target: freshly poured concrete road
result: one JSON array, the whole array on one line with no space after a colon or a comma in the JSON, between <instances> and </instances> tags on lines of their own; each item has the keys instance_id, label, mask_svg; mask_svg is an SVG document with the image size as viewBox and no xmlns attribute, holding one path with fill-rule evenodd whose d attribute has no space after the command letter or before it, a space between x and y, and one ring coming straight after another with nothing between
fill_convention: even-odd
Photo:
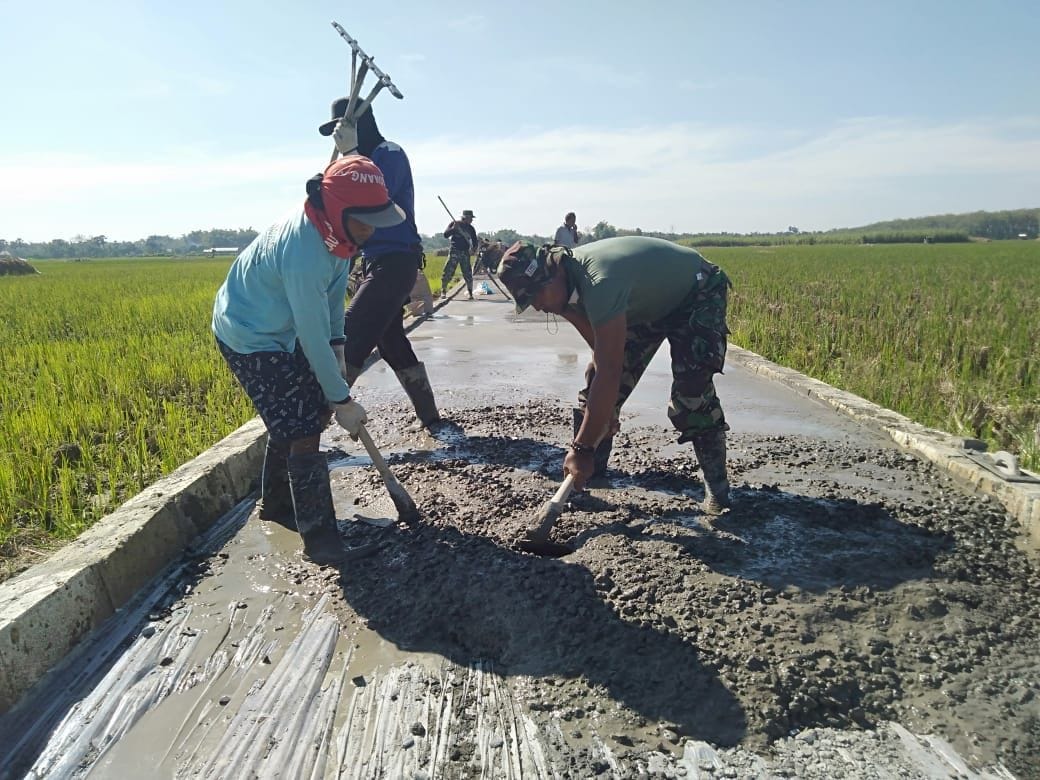
<instances>
[{"instance_id":1,"label":"freshly poured concrete road","mask_svg":"<svg viewBox=\"0 0 1040 780\"><path fill-rule=\"evenodd\" d=\"M507 680L489 673L476 658L468 668L425 654L399 650L361 620L345 625L327 609L338 573L318 576L298 557L299 541L294 533L260 525L246 500L194 544L197 556L177 561L152 588L140 592L102 633L73 651L57 679L32 691L0 724L0 775L58 776L246 777L250 776L435 777L447 771L451 747L463 731L477 748L482 777L561 777L541 736ZM534 312L515 318L511 305L496 294L451 302L413 332L411 341L428 368L442 409L475 409L541 399L574 399L590 352L567 322L554 323ZM896 448L886 426L902 425L895 415L864 406L855 413L876 422L864 425L809 395L828 390L734 349L725 374L716 380L733 431L766 436L805 436L867 448ZM623 426L669 425L664 411L671 377L665 348L654 361L625 410ZM356 396L372 410L403 397L393 373L380 361L361 377ZM922 771L958 766L955 753L938 742L908 751L904 764ZM940 449L935 458L958 458L953 439L907 425L907 440ZM683 759L657 768L695 777L711 748L691 742ZM379 428L378 417L372 426L382 447L401 451L418 445L406 434ZM610 747L595 737L587 748L610 768L618 765ZM357 448L330 429L328 444L357 452ZM40 631L39 642L63 631L60 622ZM1035 509L1035 498L1027 494L1020 505ZM17 616L4 615L10 626L18 627Z\"/></svg>"}]
</instances>

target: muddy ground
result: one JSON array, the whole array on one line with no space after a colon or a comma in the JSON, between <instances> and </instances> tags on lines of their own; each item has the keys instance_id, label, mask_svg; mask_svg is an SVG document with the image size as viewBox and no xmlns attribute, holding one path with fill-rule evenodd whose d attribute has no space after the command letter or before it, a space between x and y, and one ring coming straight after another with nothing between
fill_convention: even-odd
<instances>
[{"instance_id":1,"label":"muddy ground","mask_svg":"<svg viewBox=\"0 0 1040 780\"><path fill-rule=\"evenodd\" d=\"M891 448L861 449L805 437L729 437L735 509L718 518L706 517L696 505L704 494L692 448L673 445L674 434L659 428L626 429L619 435L607 480L574 499L555 529L555 540L574 545L575 553L557 561L516 554L510 547L558 484L562 449L550 443L568 440L568 409L549 402L528 402L513 410L491 407L452 412L457 427L436 450L395 455L393 467L423 509L424 523L410 532L352 524L346 530L351 544L378 543L378 552L344 572L338 610L345 620L359 614L376 631L404 649L436 653L464 665L480 658L501 674L530 676L529 704L537 720L563 719L565 732L578 737L590 716L612 718L620 757L645 751L680 752L684 737L766 752L774 741L812 728L867 729L895 720L917 734L940 734L977 767L1000 762L1019 778L1040 777L1040 574L1036 560L1016 547L1016 524L994 502L966 496L931 466ZM363 503L383 489L369 470L341 469L338 484ZM581 751L560 744L561 765L571 764L575 777L593 775L597 766L582 764ZM389 429L407 424L407 413L402 409L383 417Z\"/></svg>"}]
</instances>

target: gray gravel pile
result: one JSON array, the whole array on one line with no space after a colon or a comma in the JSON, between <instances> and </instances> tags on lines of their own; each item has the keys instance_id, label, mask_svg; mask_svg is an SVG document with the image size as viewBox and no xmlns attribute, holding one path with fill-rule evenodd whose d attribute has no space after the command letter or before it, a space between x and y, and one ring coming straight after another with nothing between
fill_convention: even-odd
<instances>
[{"instance_id":1,"label":"gray gravel pile","mask_svg":"<svg viewBox=\"0 0 1040 780\"><path fill-rule=\"evenodd\" d=\"M404 649L437 652L464 665L476 657L493 664L497 672L529 680L525 693L536 716L561 728L557 756L580 773L603 768L582 749L586 722L609 735L620 766L647 768L646 755L667 755L677 768L688 740L708 743L730 757L782 755L770 771L779 776L837 776L822 757L859 752L881 763L892 720L916 734L937 734L977 769L1005 767L1020 778L1040 777L1040 604L1036 597L1040 579L1036 558L1018 548L1015 524L997 504L964 494L933 468L893 448L867 449L804 437L729 437L736 507L717 519L699 511L703 490L692 448L675 446L673 433L660 429L622 430L607 480L573 499L553 535L576 551L560 561L516 553L511 545L560 482L561 444L569 438L569 408L535 401L512 409L492 407L456 412L457 428L431 450L394 454L390 463L424 512L424 524L413 532L351 525L351 541L379 543L378 552L343 577L344 607ZM350 469L358 500L382 488L369 470ZM407 411L397 406L384 423L391 432L406 420ZM733 758L738 777L751 769Z\"/></svg>"}]
</instances>

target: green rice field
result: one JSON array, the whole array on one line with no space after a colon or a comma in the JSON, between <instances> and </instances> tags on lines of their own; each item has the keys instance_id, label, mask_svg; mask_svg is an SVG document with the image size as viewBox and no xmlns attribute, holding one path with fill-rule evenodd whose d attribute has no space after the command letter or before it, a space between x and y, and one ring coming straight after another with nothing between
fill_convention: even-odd
<instances>
[{"instance_id":1,"label":"green rice field","mask_svg":"<svg viewBox=\"0 0 1040 780\"><path fill-rule=\"evenodd\" d=\"M1040 242L1008 241L990 243L716 248L704 249L704 255L727 271L734 283L729 312L732 341L777 362L899 412L922 424L987 441L991 447L1015 452L1026 467L1040 466L1040 315Z\"/></svg>"},{"instance_id":2,"label":"green rice field","mask_svg":"<svg viewBox=\"0 0 1040 780\"><path fill-rule=\"evenodd\" d=\"M226 275L231 258L215 259L124 259L81 262L33 261L41 275L0 278L0 316L4 346L0 353L0 580L5 558L71 538L144 487L201 452L254 416L252 406L217 352L209 324L214 295ZM427 268L434 291L439 291L443 258L431 258Z\"/></svg>"},{"instance_id":3,"label":"green rice field","mask_svg":"<svg viewBox=\"0 0 1040 780\"><path fill-rule=\"evenodd\" d=\"M4 559L72 537L139 490L225 436L252 416L252 406L222 362L209 331L211 303L231 259L156 259L34 262L41 276L0 278L0 309L4 346L0 353L0 576ZM732 342L900 412L924 424L986 439L992 446L1017 452L1028 467L1039 465L1036 427L1040 418L1040 322L1040 243L995 242L977 244L710 248L703 253L726 270L734 282L730 311ZM431 257L426 271L436 294L444 258Z\"/></svg>"}]
</instances>

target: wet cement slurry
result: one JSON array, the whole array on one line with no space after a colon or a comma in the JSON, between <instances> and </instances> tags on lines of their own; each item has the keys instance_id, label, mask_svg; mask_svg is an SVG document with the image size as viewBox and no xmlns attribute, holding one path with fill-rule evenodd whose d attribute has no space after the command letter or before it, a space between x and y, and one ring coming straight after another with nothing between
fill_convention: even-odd
<instances>
[{"instance_id":1,"label":"wet cement slurry","mask_svg":"<svg viewBox=\"0 0 1040 780\"><path fill-rule=\"evenodd\" d=\"M199 548L176 584L154 594L149 619L134 629L134 638L31 755L37 775L134 776L144 767L157 777L269 776L462 778L595 777L1040 777L1040 576L1036 559L1016 546L1016 525L996 503L965 494L931 466L900 451L890 440L797 393L732 367L717 381L732 429L729 440L735 508L719 518L706 517L697 506L704 493L692 447L676 445L665 412L669 380L667 350L658 355L625 411L607 479L571 499L553 534L576 551L558 561L517 553L511 545L555 489L588 351L569 325L532 314L514 319L511 304L493 295L453 301L411 334L449 424L434 437L406 430L413 417L393 374L380 362L364 373L355 392L372 416L371 432L424 515L417 529L362 522L394 519L384 488L362 449L332 428L326 434L345 544L370 553L337 571L304 562L295 533L257 520L249 505L225 519L226 539Z\"/></svg>"}]
</instances>

